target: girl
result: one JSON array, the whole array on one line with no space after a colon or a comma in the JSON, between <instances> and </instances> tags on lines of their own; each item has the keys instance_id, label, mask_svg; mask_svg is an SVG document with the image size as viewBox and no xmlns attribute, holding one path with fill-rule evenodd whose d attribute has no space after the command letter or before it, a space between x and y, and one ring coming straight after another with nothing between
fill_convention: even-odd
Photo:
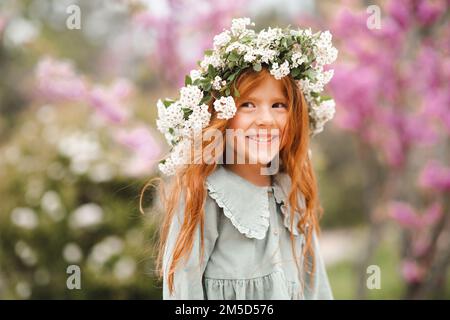
<instances>
[{"instance_id":1,"label":"girl","mask_svg":"<svg viewBox=\"0 0 450 320\"><path fill-rule=\"evenodd\" d=\"M312 51L304 55L303 62L295 53L307 50L295 44L305 44L305 39L321 39L319 35L278 31L268 40L245 28L250 22L246 18L233 20L231 29L214 38L215 49L224 64L216 63L206 56L196 79L187 78L187 86L182 89L180 101L158 106L163 116L158 125L161 130L171 121L172 127L184 129L181 137L187 136L188 125L196 113L202 129L190 137L201 135L201 160L214 143L204 138L209 129L217 131L225 143L215 144L213 161L200 161L191 154L199 146L188 139L178 139L174 149L183 150L186 162L181 164L172 157L161 165L165 172L173 174L168 196L162 184L161 191L165 212L160 233L157 269L163 281L163 299L333 299L317 239L319 216L322 210L318 198L317 184L308 151L310 134L324 123L318 117L311 119L311 104L322 108L330 105L314 99L300 74L308 70L323 71L316 49L329 43L312 46ZM277 51L293 69L297 67L301 72L289 69L289 74L280 69L281 61L274 58L265 62L264 52L256 54L254 59L242 57L251 50L227 50L233 43L239 43L247 36L255 51L260 49ZM196 85L203 93L199 96L185 94ZM171 108L179 108L187 118L177 117ZM229 64L230 56L237 52L237 65ZM175 142L174 128L162 132L173 134L168 141ZM293 41L284 47L283 36ZM201 106L206 117L202 121ZM269 46L260 39L265 39L273 46ZM230 137L228 131L238 133ZM175 167L168 171L168 164ZM207 81L212 82L212 87L207 85ZM284 48L274 50L277 45Z\"/></svg>"}]
</instances>

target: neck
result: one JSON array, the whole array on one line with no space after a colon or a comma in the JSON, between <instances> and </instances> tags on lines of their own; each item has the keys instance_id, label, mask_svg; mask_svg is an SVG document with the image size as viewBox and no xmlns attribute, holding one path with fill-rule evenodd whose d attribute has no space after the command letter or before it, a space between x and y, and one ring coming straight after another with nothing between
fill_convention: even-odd
<instances>
[{"instance_id":1,"label":"neck","mask_svg":"<svg viewBox=\"0 0 450 320\"><path fill-rule=\"evenodd\" d=\"M226 168L245 179L254 184L258 186L271 186L271 175L261 175L261 169L265 166L260 164L225 164Z\"/></svg>"}]
</instances>

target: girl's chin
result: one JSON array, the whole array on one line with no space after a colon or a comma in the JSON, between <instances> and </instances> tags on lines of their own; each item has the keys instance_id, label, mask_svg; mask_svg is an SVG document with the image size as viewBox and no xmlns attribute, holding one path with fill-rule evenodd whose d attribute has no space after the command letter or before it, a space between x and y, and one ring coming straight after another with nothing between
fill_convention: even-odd
<instances>
[{"instance_id":1,"label":"girl's chin","mask_svg":"<svg viewBox=\"0 0 450 320\"><path fill-rule=\"evenodd\" d=\"M256 163L264 165L270 164L269 163L274 160L274 158L278 156L278 153L262 152L260 151L258 154L254 155L248 155L246 158L246 163L251 163L255 164Z\"/></svg>"}]
</instances>

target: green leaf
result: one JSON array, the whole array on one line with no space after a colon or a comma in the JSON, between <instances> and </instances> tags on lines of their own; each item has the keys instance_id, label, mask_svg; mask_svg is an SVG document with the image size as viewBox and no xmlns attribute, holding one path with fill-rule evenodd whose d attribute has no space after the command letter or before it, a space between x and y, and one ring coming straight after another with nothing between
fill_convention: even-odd
<instances>
[{"instance_id":1,"label":"green leaf","mask_svg":"<svg viewBox=\"0 0 450 320\"><path fill-rule=\"evenodd\" d=\"M254 69L257 73L258 72L262 70L262 67L260 63L255 64L253 66L253 71Z\"/></svg>"},{"instance_id":2,"label":"green leaf","mask_svg":"<svg viewBox=\"0 0 450 320\"><path fill-rule=\"evenodd\" d=\"M193 110L189 108L182 108L184 118L187 119L193 112Z\"/></svg>"},{"instance_id":3,"label":"green leaf","mask_svg":"<svg viewBox=\"0 0 450 320\"><path fill-rule=\"evenodd\" d=\"M234 91L235 97L239 98L240 97L240 93L238 89L235 87L234 86Z\"/></svg>"},{"instance_id":4,"label":"green leaf","mask_svg":"<svg viewBox=\"0 0 450 320\"><path fill-rule=\"evenodd\" d=\"M293 76L294 78L298 76L299 74L300 76L301 70L298 68L293 68L291 71L292 78Z\"/></svg>"},{"instance_id":5,"label":"green leaf","mask_svg":"<svg viewBox=\"0 0 450 320\"><path fill-rule=\"evenodd\" d=\"M192 80L190 76L188 75L186 75L185 78L185 86L190 85L192 85Z\"/></svg>"},{"instance_id":6,"label":"green leaf","mask_svg":"<svg viewBox=\"0 0 450 320\"><path fill-rule=\"evenodd\" d=\"M229 61L235 62L239 60L239 55L237 54L233 51L233 53L232 51L228 58Z\"/></svg>"},{"instance_id":7,"label":"green leaf","mask_svg":"<svg viewBox=\"0 0 450 320\"><path fill-rule=\"evenodd\" d=\"M166 108L170 106L173 102L173 101L167 99L163 101L163 103Z\"/></svg>"},{"instance_id":8,"label":"green leaf","mask_svg":"<svg viewBox=\"0 0 450 320\"><path fill-rule=\"evenodd\" d=\"M208 49L204 51L204 54L207 56L211 56L213 52L213 50L212 49Z\"/></svg>"},{"instance_id":9,"label":"green leaf","mask_svg":"<svg viewBox=\"0 0 450 320\"><path fill-rule=\"evenodd\" d=\"M230 89L228 86L225 93L227 97L228 96L230 95Z\"/></svg>"},{"instance_id":10,"label":"green leaf","mask_svg":"<svg viewBox=\"0 0 450 320\"><path fill-rule=\"evenodd\" d=\"M209 64L208 67L208 75L209 75L213 78L215 77L216 73L216 71L214 67L212 66L214 65Z\"/></svg>"},{"instance_id":11,"label":"green leaf","mask_svg":"<svg viewBox=\"0 0 450 320\"><path fill-rule=\"evenodd\" d=\"M204 96L201 101L200 104L208 104L211 98L211 96L212 95L208 94Z\"/></svg>"},{"instance_id":12,"label":"green leaf","mask_svg":"<svg viewBox=\"0 0 450 320\"><path fill-rule=\"evenodd\" d=\"M310 69L306 71L305 74L310 80L313 80L315 78L316 74L314 70Z\"/></svg>"},{"instance_id":13,"label":"green leaf","mask_svg":"<svg viewBox=\"0 0 450 320\"><path fill-rule=\"evenodd\" d=\"M237 70L237 71L230 75L227 80L230 82L234 80L238 74L239 74L240 70Z\"/></svg>"}]
</instances>

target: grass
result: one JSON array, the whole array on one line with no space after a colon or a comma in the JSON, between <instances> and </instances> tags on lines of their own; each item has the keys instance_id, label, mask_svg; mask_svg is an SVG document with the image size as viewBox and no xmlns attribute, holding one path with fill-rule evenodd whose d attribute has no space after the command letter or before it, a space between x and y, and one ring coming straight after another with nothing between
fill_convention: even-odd
<instances>
[{"instance_id":1,"label":"grass","mask_svg":"<svg viewBox=\"0 0 450 320\"><path fill-rule=\"evenodd\" d=\"M388 229L383 237L381 242L370 264L375 265L379 267L381 276L380 289L366 289L366 299L402 299L405 291L405 284L401 276L399 269L400 261L396 236L393 230ZM330 283L332 287L335 299L356 299L356 294L359 277L357 270L357 264L353 261L343 261L326 267ZM368 273L366 279L371 275Z\"/></svg>"}]
</instances>

